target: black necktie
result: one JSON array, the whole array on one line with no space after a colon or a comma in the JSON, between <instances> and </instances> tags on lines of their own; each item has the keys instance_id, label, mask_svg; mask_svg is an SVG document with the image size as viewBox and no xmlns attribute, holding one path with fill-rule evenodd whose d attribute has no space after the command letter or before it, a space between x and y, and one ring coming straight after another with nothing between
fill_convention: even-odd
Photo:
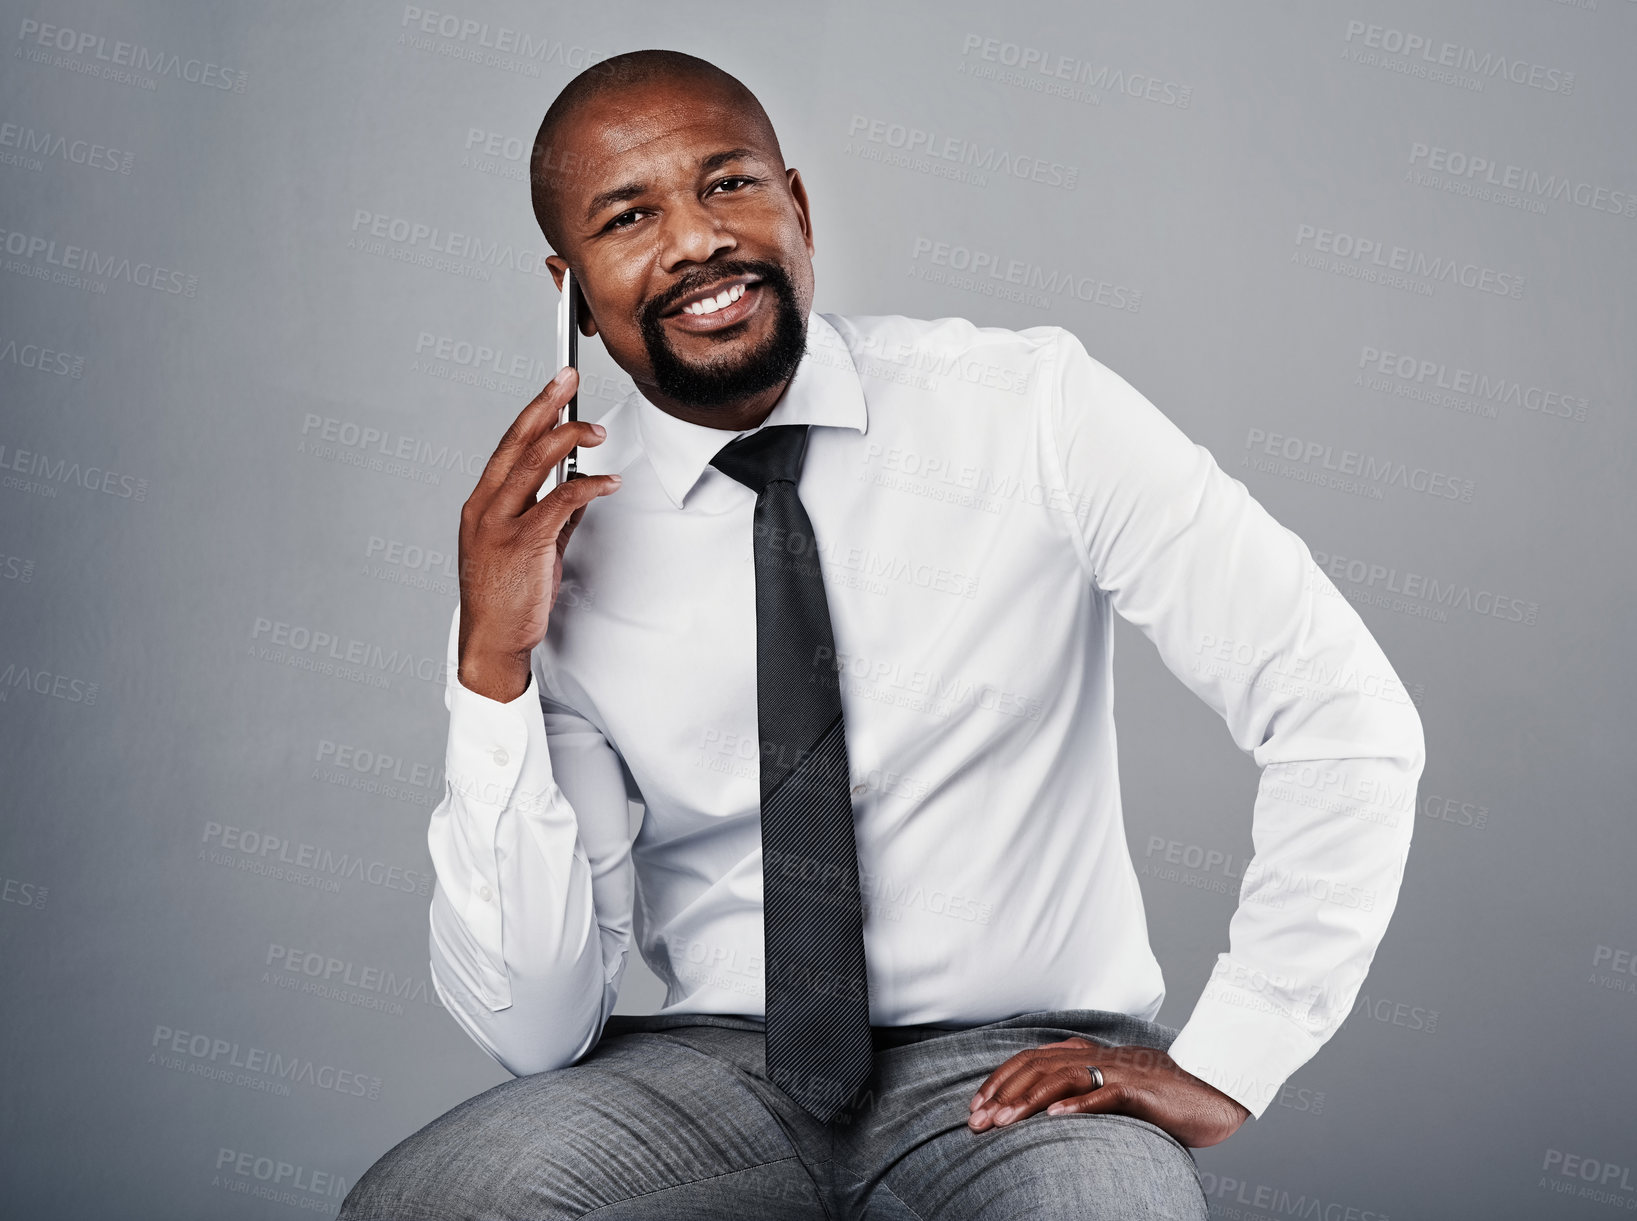
<instances>
[{"instance_id":1,"label":"black necktie","mask_svg":"<svg viewBox=\"0 0 1637 1221\"><path fill-rule=\"evenodd\" d=\"M872 1044L850 779L832 630L812 525L796 491L807 441L807 425L765 426L726 445L710 463L755 492L754 534L765 946L765 1040L768 1077L822 1123L830 1123L872 1070Z\"/></svg>"}]
</instances>

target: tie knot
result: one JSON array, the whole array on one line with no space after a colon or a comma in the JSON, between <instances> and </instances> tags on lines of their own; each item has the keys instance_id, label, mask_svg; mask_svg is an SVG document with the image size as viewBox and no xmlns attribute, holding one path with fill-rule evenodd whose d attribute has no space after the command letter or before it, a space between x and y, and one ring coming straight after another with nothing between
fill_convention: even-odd
<instances>
[{"instance_id":1,"label":"tie knot","mask_svg":"<svg viewBox=\"0 0 1637 1221\"><path fill-rule=\"evenodd\" d=\"M729 442L711 460L710 464L748 487L759 496L769 483L781 480L797 483L801 472L809 425L800 424L767 426Z\"/></svg>"}]
</instances>

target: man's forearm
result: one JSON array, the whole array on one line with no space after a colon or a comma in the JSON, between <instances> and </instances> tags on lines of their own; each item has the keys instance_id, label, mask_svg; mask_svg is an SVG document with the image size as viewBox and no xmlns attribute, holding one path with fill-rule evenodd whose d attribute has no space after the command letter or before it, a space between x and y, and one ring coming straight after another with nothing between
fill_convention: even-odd
<instances>
[{"instance_id":1,"label":"man's forearm","mask_svg":"<svg viewBox=\"0 0 1637 1221\"><path fill-rule=\"evenodd\" d=\"M1259 851L1245 871L1240 904L1229 924L1229 952L1222 955L1170 1053L1182 1067L1243 1103L1258 1118L1289 1076L1316 1053L1346 1019L1396 905L1413 830L1414 798L1424 761L1419 719L1411 713L1382 720L1382 734L1399 734L1398 753L1375 757L1271 762L1264 769L1254 816Z\"/></svg>"},{"instance_id":2,"label":"man's forearm","mask_svg":"<svg viewBox=\"0 0 1637 1221\"><path fill-rule=\"evenodd\" d=\"M613 1004L629 934L632 892L626 792L617 756L591 724L553 703L549 714L532 673L525 669L524 688L504 704L466 688L452 668L444 698L450 713L445 796L430 818L427 842L437 879L429 915L429 950L434 981L446 1006L465 1031L502 1065L518 1075L563 1066L585 1052ZM450 652L455 650L459 611L451 629ZM554 746L548 715L559 737Z\"/></svg>"}]
</instances>

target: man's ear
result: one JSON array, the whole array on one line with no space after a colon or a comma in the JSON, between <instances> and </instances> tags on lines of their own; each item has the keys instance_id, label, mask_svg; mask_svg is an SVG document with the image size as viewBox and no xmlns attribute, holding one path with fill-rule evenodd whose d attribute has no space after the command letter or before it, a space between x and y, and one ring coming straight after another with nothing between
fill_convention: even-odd
<instances>
[{"instance_id":1,"label":"man's ear","mask_svg":"<svg viewBox=\"0 0 1637 1221\"><path fill-rule=\"evenodd\" d=\"M546 256L545 263L550 271L556 287L559 292L561 291L564 274L568 267L566 261L556 254Z\"/></svg>"},{"instance_id":2,"label":"man's ear","mask_svg":"<svg viewBox=\"0 0 1637 1221\"><path fill-rule=\"evenodd\" d=\"M597 334L595 317L587 300L576 280L574 291L576 295L580 330L583 336L591 337ZM561 292L564 276L569 266L560 256L553 254L546 257L545 262L551 273L556 288Z\"/></svg>"},{"instance_id":3,"label":"man's ear","mask_svg":"<svg viewBox=\"0 0 1637 1221\"><path fill-rule=\"evenodd\" d=\"M791 168L786 170L789 194L796 208L809 257L815 255L815 248L809 199L798 170Z\"/></svg>"}]
</instances>

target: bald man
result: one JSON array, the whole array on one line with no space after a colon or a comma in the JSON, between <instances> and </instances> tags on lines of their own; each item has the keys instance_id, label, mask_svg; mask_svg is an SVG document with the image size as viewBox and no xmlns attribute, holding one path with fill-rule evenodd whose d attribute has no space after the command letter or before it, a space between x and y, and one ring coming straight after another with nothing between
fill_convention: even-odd
<instances>
[{"instance_id":1,"label":"bald man","mask_svg":"<svg viewBox=\"0 0 1637 1221\"><path fill-rule=\"evenodd\" d=\"M1182 1033L1153 1021L1164 995L1121 822L1113 749L1110 610L1131 619L1264 768L1324 760L1351 793L1416 783L1425 753L1409 700L1273 678L1343 661L1392 680L1391 666L1300 541L1067 331L814 314L813 221L807 190L752 92L712 63L670 51L641 51L596 64L569 83L544 116L531 163L533 204L559 285L572 267L582 321L637 387L601 424L557 422L578 381L565 370L514 420L461 512L461 601L450 628L448 791L428 834L437 876L429 940L437 992L461 1028L515 1078L459 1105L382 1156L347 1196L341 1218L1204 1218L1208 1212L1191 1149L1225 1141L1344 1020L1397 894L1410 821L1369 817L1371 796L1317 807L1264 786L1254 812L1259 850L1219 968ZM822 818L821 802L779 807L780 782L834 757L844 814L801 853L779 848ZM612 1015L632 936L668 990L658 1014ZM770 717L810 698L831 732L789 761ZM784 906L785 883L816 861L841 883L811 910ZM581 477L536 496L570 446L581 447ZM1315 877L1370 893L1368 906L1316 898ZM796 1004L783 966L806 953ZM633 840L627 803L645 809Z\"/></svg>"}]
</instances>

